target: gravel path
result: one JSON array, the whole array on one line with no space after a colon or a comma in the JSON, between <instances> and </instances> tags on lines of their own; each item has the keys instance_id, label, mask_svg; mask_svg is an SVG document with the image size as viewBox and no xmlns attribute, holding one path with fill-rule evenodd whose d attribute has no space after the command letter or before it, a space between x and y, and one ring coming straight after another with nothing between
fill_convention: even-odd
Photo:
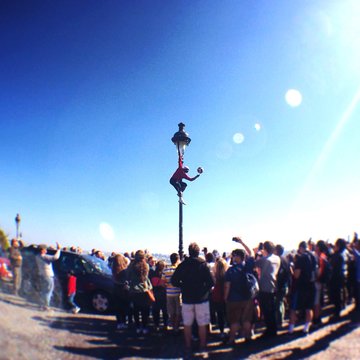
<instances>
[{"instance_id":1,"label":"gravel path","mask_svg":"<svg viewBox=\"0 0 360 360\"><path fill-rule=\"evenodd\" d=\"M113 359L128 358L177 359L181 358L183 347L183 340L181 336L175 336L165 335L161 333L151 334L145 338L138 339L132 331L120 332L114 331L115 322L114 317L80 313L75 315L59 310L48 312L39 311L37 306L28 302L21 298L0 292L0 311L1 315L0 330L0 359L90 359ZM323 360L332 359L360 359L360 327L354 326L350 316L346 314L340 322L327 325L305 337L282 335L271 341L258 340L246 346L240 340L235 349L223 346L215 335L210 336L209 347L209 359L249 359L253 360L268 359L319 359Z\"/></svg>"}]
</instances>

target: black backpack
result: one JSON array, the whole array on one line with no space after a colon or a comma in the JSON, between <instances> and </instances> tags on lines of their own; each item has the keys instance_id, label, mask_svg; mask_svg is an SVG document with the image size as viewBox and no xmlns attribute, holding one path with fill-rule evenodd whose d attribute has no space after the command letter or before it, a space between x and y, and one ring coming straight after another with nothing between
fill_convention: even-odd
<instances>
[{"instance_id":1,"label":"black backpack","mask_svg":"<svg viewBox=\"0 0 360 360\"><path fill-rule=\"evenodd\" d=\"M286 259L285 259L281 257L281 261L279 270L277 276L277 289L280 290L285 289L285 288L290 286L291 277L290 266Z\"/></svg>"},{"instance_id":2,"label":"black backpack","mask_svg":"<svg viewBox=\"0 0 360 360\"><path fill-rule=\"evenodd\" d=\"M307 257L307 262L308 262L307 266L303 269L302 268L301 281L303 284L310 283L314 283L317 277L318 264L316 258L311 252L307 251L303 254Z\"/></svg>"},{"instance_id":3,"label":"black backpack","mask_svg":"<svg viewBox=\"0 0 360 360\"><path fill-rule=\"evenodd\" d=\"M328 284L329 283L332 276L332 266L329 260L330 259L323 259L324 263L325 263L324 267L324 271L319 278L319 282L324 284Z\"/></svg>"},{"instance_id":4,"label":"black backpack","mask_svg":"<svg viewBox=\"0 0 360 360\"><path fill-rule=\"evenodd\" d=\"M252 299L254 299L257 295L259 291L259 287L257 279L253 273L242 270L241 275L241 284L242 292L247 300Z\"/></svg>"}]
</instances>

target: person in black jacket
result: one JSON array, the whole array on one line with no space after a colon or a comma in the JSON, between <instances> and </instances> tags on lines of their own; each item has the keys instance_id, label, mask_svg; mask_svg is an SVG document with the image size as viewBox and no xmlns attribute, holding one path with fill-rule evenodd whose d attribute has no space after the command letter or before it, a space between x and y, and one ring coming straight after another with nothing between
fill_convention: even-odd
<instances>
[{"instance_id":1,"label":"person in black jacket","mask_svg":"<svg viewBox=\"0 0 360 360\"><path fill-rule=\"evenodd\" d=\"M346 243L345 239L338 238L335 243L334 252L330 258L332 272L329 285L330 299L334 306L334 313L330 320L337 320L340 318L340 314L344 300L344 289L346 278L345 276L347 267Z\"/></svg>"},{"instance_id":2,"label":"person in black jacket","mask_svg":"<svg viewBox=\"0 0 360 360\"><path fill-rule=\"evenodd\" d=\"M205 352L207 331L210 321L209 299L210 291L214 284L210 271L205 261L199 257L200 249L196 243L191 243L188 248L189 252L189 257L184 260L176 269L171 279L171 283L175 286L181 288L182 298L182 313L184 328L184 333L186 352L191 352L191 329L195 319L198 325L200 344L200 350Z\"/></svg>"},{"instance_id":3,"label":"person in black jacket","mask_svg":"<svg viewBox=\"0 0 360 360\"><path fill-rule=\"evenodd\" d=\"M276 302L276 319L278 328L281 328L284 321L285 313L285 299L288 293L290 285L291 280L291 276L290 265L287 259L283 256L284 252L284 247L278 243L275 248L275 254L280 257L280 266L279 270L277 274Z\"/></svg>"},{"instance_id":4,"label":"person in black jacket","mask_svg":"<svg viewBox=\"0 0 360 360\"><path fill-rule=\"evenodd\" d=\"M291 296L290 309L289 330L289 334L293 334L296 320L296 313L298 310L305 311L305 324L303 330L304 335L309 333L310 328L313 317L313 311L315 300L315 285L317 269L317 261L315 257L307 248L307 243L303 241L299 243L298 252L295 262L295 267L293 277L295 287L292 288Z\"/></svg>"}]
</instances>

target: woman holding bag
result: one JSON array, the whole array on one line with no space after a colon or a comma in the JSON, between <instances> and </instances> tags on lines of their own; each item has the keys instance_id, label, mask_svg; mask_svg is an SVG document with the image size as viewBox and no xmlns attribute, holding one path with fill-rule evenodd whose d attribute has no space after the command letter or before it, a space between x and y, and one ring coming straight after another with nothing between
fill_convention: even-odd
<instances>
[{"instance_id":1,"label":"woman holding bag","mask_svg":"<svg viewBox=\"0 0 360 360\"><path fill-rule=\"evenodd\" d=\"M116 300L116 312L117 326L117 330L122 330L127 328L127 319L129 316L129 287L127 279L127 262L125 258L122 254L116 254L113 259L112 264L112 271L114 282L114 293Z\"/></svg>"},{"instance_id":2,"label":"woman holding bag","mask_svg":"<svg viewBox=\"0 0 360 360\"><path fill-rule=\"evenodd\" d=\"M168 318L167 306L166 289L166 283L164 273L165 265L165 261L159 260L156 264L154 273L151 278L151 282L153 286L153 289L155 297L155 303L153 304L152 311L156 331L160 331L160 310L162 313L164 329L167 330Z\"/></svg>"},{"instance_id":3,"label":"woman holding bag","mask_svg":"<svg viewBox=\"0 0 360 360\"><path fill-rule=\"evenodd\" d=\"M128 277L130 289L130 297L134 306L134 316L136 327L136 333L139 335L143 334L144 335L148 334L148 329L147 327L150 310L150 306L152 301L149 296L149 292L152 293L152 285L148 277L149 271L149 267L145 259L145 252L139 249L135 254L135 258L128 268ZM141 323L140 320L140 314L141 316Z\"/></svg>"}]
</instances>

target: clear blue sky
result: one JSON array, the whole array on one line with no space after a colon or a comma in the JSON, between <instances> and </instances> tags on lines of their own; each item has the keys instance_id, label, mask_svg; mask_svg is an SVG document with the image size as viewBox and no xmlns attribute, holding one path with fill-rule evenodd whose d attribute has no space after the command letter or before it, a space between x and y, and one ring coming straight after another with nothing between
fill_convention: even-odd
<instances>
[{"instance_id":1,"label":"clear blue sky","mask_svg":"<svg viewBox=\"0 0 360 360\"><path fill-rule=\"evenodd\" d=\"M12 1L0 2L0 135L0 225L11 237L15 235L15 214L22 215L21 230L26 243L74 244L86 249L99 248L109 252L147 248L154 252L168 253L178 250L178 206L176 193L168 181L177 166L177 156L171 138L183 121L192 140L184 155L193 177L198 166L204 166L205 174L189 185L184 195L184 247L194 240L210 249L229 252L233 247L231 236L240 235L253 247L260 241L271 240L291 248L301 240L346 237L359 230L360 124L360 47L359 2L346 0L218 1ZM295 89L295 96L284 97L289 89Z\"/></svg>"}]
</instances>

